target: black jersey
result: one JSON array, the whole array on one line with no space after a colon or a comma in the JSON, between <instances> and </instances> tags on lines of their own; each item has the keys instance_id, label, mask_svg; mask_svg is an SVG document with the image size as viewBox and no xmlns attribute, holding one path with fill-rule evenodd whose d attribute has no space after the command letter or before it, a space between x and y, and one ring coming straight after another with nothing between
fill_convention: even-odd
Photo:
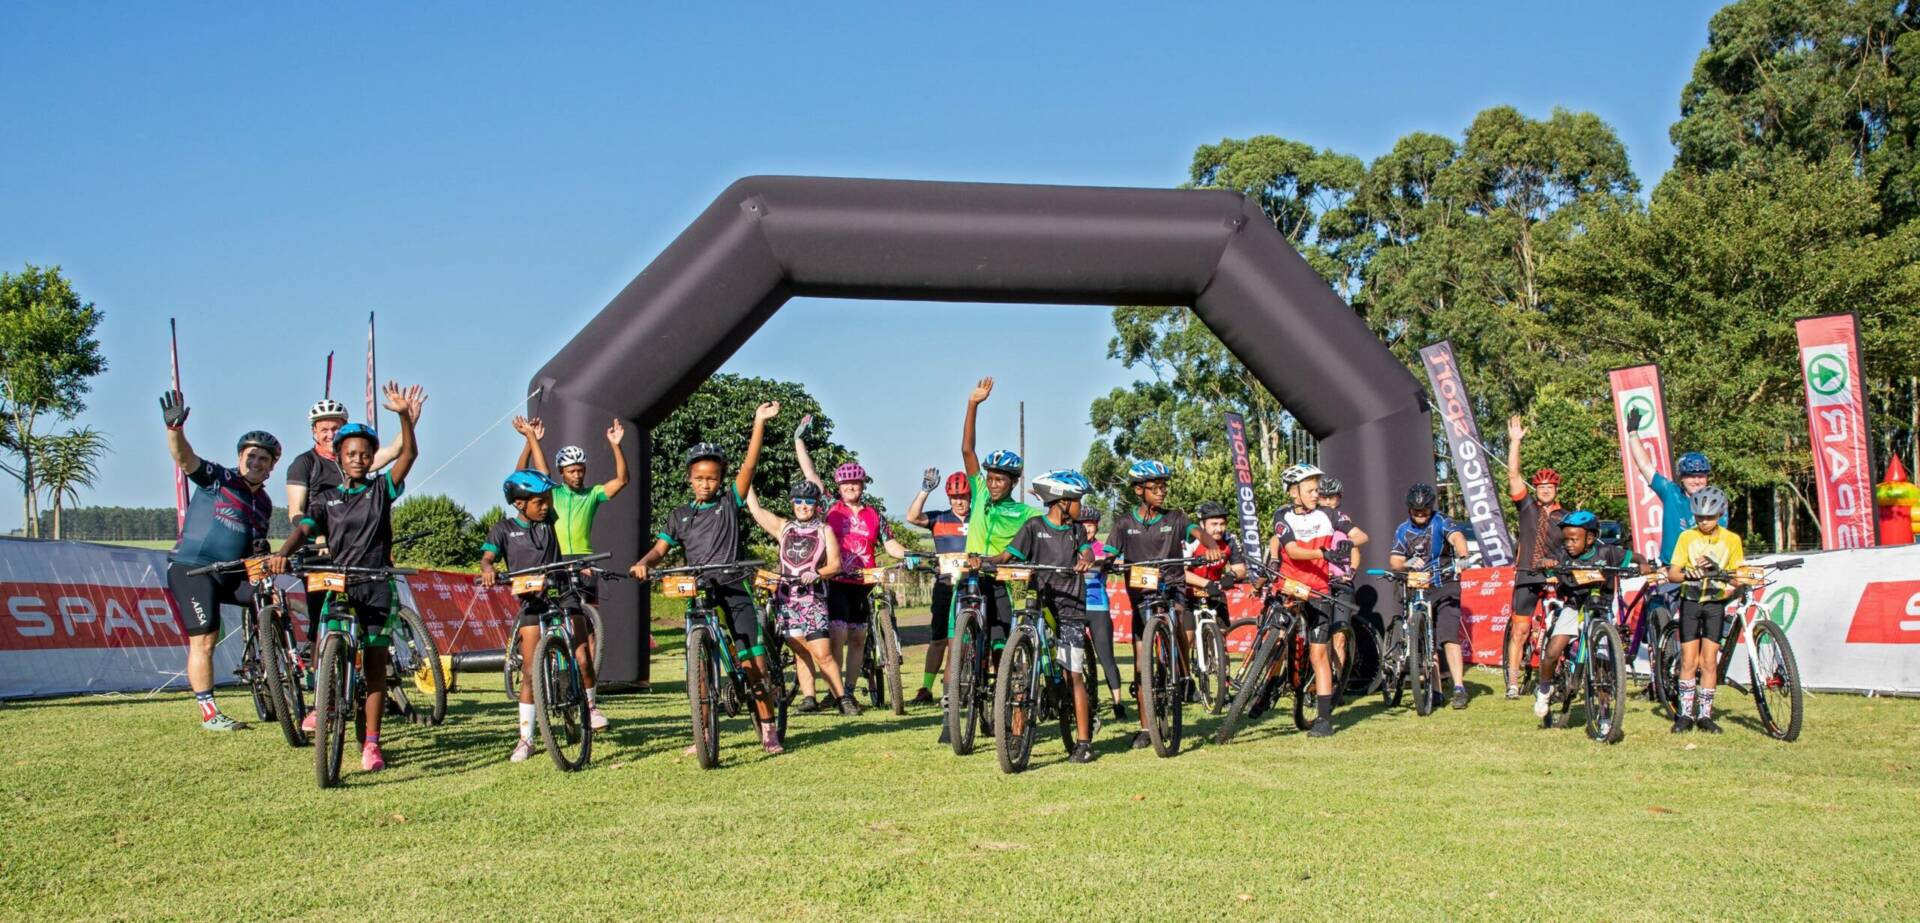
<instances>
[{"instance_id":1,"label":"black jersey","mask_svg":"<svg viewBox=\"0 0 1920 923\"><path fill-rule=\"evenodd\" d=\"M330 488L310 498L305 520L314 534L326 537L330 563L356 567L391 567L391 510L404 489L383 472L375 478L353 485ZM355 601L376 606L390 606L392 602L388 579L350 581L350 595Z\"/></svg>"},{"instance_id":2,"label":"black jersey","mask_svg":"<svg viewBox=\"0 0 1920 923\"><path fill-rule=\"evenodd\" d=\"M1139 520L1137 506L1116 517L1106 542L1127 563L1181 557L1185 542L1197 529L1184 511L1163 509L1159 515L1148 521ZM1161 586L1169 591L1182 585L1185 568L1182 564L1161 566Z\"/></svg>"},{"instance_id":3,"label":"black jersey","mask_svg":"<svg viewBox=\"0 0 1920 923\"><path fill-rule=\"evenodd\" d=\"M731 482L719 497L708 503L691 503L680 506L671 512L664 527L657 533L656 537L681 550L687 564L693 567L734 563L742 559L741 512L745 505ZM703 576L703 583L710 585L720 582L713 575Z\"/></svg>"},{"instance_id":4,"label":"black jersey","mask_svg":"<svg viewBox=\"0 0 1920 923\"><path fill-rule=\"evenodd\" d=\"M1086 545L1079 523L1070 522L1057 527L1042 516L1028 519L1016 533L1007 546L1007 552L1020 562L1056 567L1072 568ZM1034 573L1031 585L1058 614L1064 608L1084 611L1086 586L1084 577L1078 574L1050 572Z\"/></svg>"},{"instance_id":5,"label":"black jersey","mask_svg":"<svg viewBox=\"0 0 1920 923\"><path fill-rule=\"evenodd\" d=\"M506 571L515 571L546 564L556 563L561 559L558 538L553 526L552 515L544 521L529 523L516 516L510 516L500 520L490 530L481 548L505 559Z\"/></svg>"}]
</instances>

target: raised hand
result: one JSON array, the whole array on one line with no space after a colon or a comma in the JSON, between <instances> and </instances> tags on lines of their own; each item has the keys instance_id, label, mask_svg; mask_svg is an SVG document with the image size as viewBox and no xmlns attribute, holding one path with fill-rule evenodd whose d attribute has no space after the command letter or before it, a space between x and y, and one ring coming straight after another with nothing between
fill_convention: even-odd
<instances>
[{"instance_id":1,"label":"raised hand","mask_svg":"<svg viewBox=\"0 0 1920 923\"><path fill-rule=\"evenodd\" d=\"M992 394L994 379L990 376L981 379L969 395L969 403L976 404L984 402Z\"/></svg>"},{"instance_id":2,"label":"raised hand","mask_svg":"<svg viewBox=\"0 0 1920 923\"><path fill-rule=\"evenodd\" d=\"M403 398L406 408L405 412L409 420L417 424L421 416L422 410L427 397L422 386L414 385L405 390Z\"/></svg>"},{"instance_id":3,"label":"raised hand","mask_svg":"<svg viewBox=\"0 0 1920 923\"><path fill-rule=\"evenodd\" d=\"M780 410L780 405L778 401L768 401L759 405L756 409L754 417L756 423L762 423L772 419L777 416Z\"/></svg>"},{"instance_id":4,"label":"raised hand","mask_svg":"<svg viewBox=\"0 0 1920 923\"><path fill-rule=\"evenodd\" d=\"M170 429L182 429L191 409L185 405L183 394L176 390L163 393L159 400L165 425Z\"/></svg>"},{"instance_id":5,"label":"raised hand","mask_svg":"<svg viewBox=\"0 0 1920 923\"><path fill-rule=\"evenodd\" d=\"M404 414L408 408L407 395L396 382L390 381L383 387L384 405L385 409L397 413Z\"/></svg>"},{"instance_id":6,"label":"raised hand","mask_svg":"<svg viewBox=\"0 0 1920 923\"><path fill-rule=\"evenodd\" d=\"M611 446L618 449L625 435L625 429L623 423L616 417L606 432L606 437Z\"/></svg>"},{"instance_id":7,"label":"raised hand","mask_svg":"<svg viewBox=\"0 0 1920 923\"><path fill-rule=\"evenodd\" d=\"M514 416L511 423L513 429L524 436L531 435L532 428L531 424L527 418L522 416Z\"/></svg>"},{"instance_id":8,"label":"raised hand","mask_svg":"<svg viewBox=\"0 0 1920 923\"><path fill-rule=\"evenodd\" d=\"M544 423L542 418L535 417L528 420L530 430L535 439L544 439L545 435Z\"/></svg>"},{"instance_id":9,"label":"raised hand","mask_svg":"<svg viewBox=\"0 0 1920 923\"><path fill-rule=\"evenodd\" d=\"M1507 427L1509 440L1514 441L1520 441L1524 439L1527 433L1521 416L1516 414L1509 418Z\"/></svg>"},{"instance_id":10,"label":"raised hand","mask_svg":"<svg viewBox=\"0 0 1920 923\"><path fill-rule=\"evenodd\" d=\"M803 439L806 432L810 427L813 421L813 417L810 413L801 417L793 433L793 439L798 440Z\"/></svg>"}]
</instances>

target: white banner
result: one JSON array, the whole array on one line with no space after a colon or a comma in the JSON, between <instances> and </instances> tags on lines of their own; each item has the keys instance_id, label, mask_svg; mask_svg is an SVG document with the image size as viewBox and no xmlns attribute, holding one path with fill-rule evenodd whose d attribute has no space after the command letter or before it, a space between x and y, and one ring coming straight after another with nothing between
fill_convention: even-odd
<instances>
[{"instance_id":1,"label":"white banner","mask_svg":"<svg viewBox=\"0 0 1920 923\"><path fill-rule=\"evenodd\" d=\"M1800 667L1803 683L1811 689L1920 694L1920 544L1894 547L1858 549L1806 554L1803 566L1775 573L1778 582L1762 591L1758 603L1768 617L1785 628ZM1747 676L1744 659L1737 652L1732 671L1737 680Z\"/></svg>"}]
</instances>

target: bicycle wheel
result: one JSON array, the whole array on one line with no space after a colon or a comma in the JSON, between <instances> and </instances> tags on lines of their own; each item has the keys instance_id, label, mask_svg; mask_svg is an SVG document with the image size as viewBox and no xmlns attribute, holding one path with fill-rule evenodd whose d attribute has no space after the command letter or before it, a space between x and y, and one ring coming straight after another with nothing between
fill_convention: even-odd
<instances>
[{"instance_id":1,"label":"bicycle wheel","mask_svg":"<svg viewBox=\"0 0 1920 923\"><path fill-rule=\"evenodd\" d=\"M703 625L696 625L686 636L686 685L692 721L693 742L698 763L704 769L716 768L718 760L718 724L721 705L719 701L719 678L715 673L714 640Z\"/></svg>"},{"instance_id":2,"label":"bicycle wheel","mask_svg":"<svg viewBox=\"0 0 1920 923\"><path fill-rule=\"evenodd\" d=\"M1583 667L1583 690L1586 701L1586 729L1589 739L1610 744L1618 742L1624 738L1623 725L1626 697L1626 676L1623 644L1616 627L1604 618L1589 618L1586 645L1586 661Z\"/></svg>"},{"instance_id":3,"label":"bicycle wheel","mask_svg":"<svg viewBox=\"0 0 1920 923\"><path fill-rule=\"evenodd\" d=\"M1405 619L1396 619L1388 630L1381 657L1381 677L1380 694L1385 705L1396 708L1401 702L1408 683L1408 670L1410 653L1409 640Z\"/></svg>"},{"instance_id":4,"label":"bicycle wheel","mask_svg":"<svg viewBox=\"0 0 1920 923\"><path fill-rule=\"evenodd\" d=\"M290 655L285 649L281 628L285 618L283 610L272 606L261 609L254 622L255 638L254 643L258 651L264 680L273 704L275 717L289 745L295 747L305 746L307 739L300 726L304 716L299 692L289 674Z\"/></svg>"},{"instance_id":5,"label":"bicycle wheel","mask_svg":"<svg viewBox=\"0 0 1920 923\"><path fill-rule=\"evenodd\" d=\"M600 675L604 652L604 634L602 617L596 605L581 602L580 605L582 613L591 629L593 642L592 647L592 656L593 676L597 679Z\"/></svg>"},{"instance_id":6,"label":"bicycle wheel","mask_svg":"<svg viewBox=\"0 0 1920 923\"><path fill-rule=\"evenodd\" d=\"M318 662L316 691L315 762L316 781L321 788L333 787L339 783L342 756L344 749L347 723L356 708L352 698L350 671L350 656L344 638L336 634L324 637Z\"/></svg>"},{"instance_id":7,"label":"bicycle wheel","mask_svg":"<svg viewBox=\"0 0 1920 923\"><path fill-rule=\"evenodd\" d=\"M965 756L973 751L978 705L977 696L984 674L985 626L981 623L978 611L962 610L955 615L956 623L949 642L947 677L951 685L948 695L946 718L951 747L956 755Z\"/></svg>"},{"instance_id":8,"label":"bicycle wheel","mask_svg":"<svg viewBox=\"0 0 1920 923\"><path fill-rule=\"evenodd\" d=\"M1149 618L1145 628L1143 642L1147 650L1145 683L1148 692L1141 700L1149 737L1156 753L1163 758L1174 756L1180 751L1183 719L1184 691L1178 676L1179 651L1175 635L1177 630L1165 616L1157 614Z\"/></svg>"},{"instance_id":9,"label":"bicycle wheel","mask_svg":"<svg viewBox=\"0 0 1920 923\"><path fill-rule=\"evenodd\" d=\"M1803 718L1803 689L1795 655L1783 629L1769 619L1761 618L1753 622L1749 631L1755 675L1750 678L1757 711L1766 732L1775 739L1792 742L1800 735Z\"/></svg>"},{"instance_id":10,"label":"bicycle wheel","mask_svg":"<svg viewBox=\"0 0 1920 923\"><path fill-rule=\"evenodd\" d=\"M1268 629L1258 631L1255 637L1251 654L1242 671L1233 698L1215 735L1216 744L1225 744L1233 737L1243 719L1249 717L1253 701L1265 686L1264 678L1268 666L1282 637L1282 632Z\"/></svg>"},{"instance_id":11,"label":"bicycle wheel","mask_svg":"<svg viewBox=\"0 0 1920 923\"><path fill-rule=\"evenodd\" d=\"M1196 628L1195 643L1198 660L1195 679L1198 687L1202 706L1210 713L1219 714L1228 702L1228 676L1224 635L1217 620L1209 619L1200 622Z\"/></svg>"},{"instance_id":12,"label":"bicycle wheel","mask_svg":"<svg viewBox=\"0 0 1920 923\"><path fill-rule=\"evenodd\" d=\"M1337 661L1338 666L1333 666L1336 701L1348 691L1359 652L1359 637L1361 630L1350 623L1343 629L1335 632L1329 646L1329 658L1337 652L1341 655Z\"/></svg>"},{"instance_id":13,"label":"bicycle wheel","mask_svg":"<svg viewBox=\"0 0 1920 923\"><path fill-rule=\"evenodd\" d=\"M258 720L263 723L275 721L277 700L267 673L269 669L259 647L258 614L249 608L244 624L247 629L238 675L247 681L251 698Z\"/></svg>"},{"instance_id":14,"label":"bicycle wheel","mask_svg":"<svg viewBox=\"0 0 1920 923\"><path fill-rule=\"evenodd\" d=\"M872 616L873 630L870 634L870 643L878 653L883 680L885 701L875 703L890 705L894 715L906 715L906 704L902 689L901 661L902 654L895 617L895 610L890 592L876 595Z\"/></svg>"},{"instance_id":15,"label":"bicycle wheel","mask_svg":"<svg viewBox=\"0 0 1920 923\"><path fill-rule=\"evenodd\" d=\"M1668 717L1678 716L1678 685L1681 660L1681 653L1677 621L1670 618L1662 628L1650 652L1650 680L1655 701L1664 707Z\"/></svg>"},{"instance_id":16,"label":"bicycle wheel","mask_svg":"<svg viewBox=\"0 0 1920 923\"><path fill-rule=\"evenodd\" d=\"M505 691L510 701L517 704L519 701L523 662L520 650L517 630L509 634L503 657L503 678Z\"/></svg>"},{"instance_id":17,"label":"bicycle wheel","mask_svg":"<svg viewBox=\"0 0 1920 923\"><path fill-rule=\"evenodd\" d=\"M791 691L797 687L797 672L794 668L794 656L778 630L772 607L770 606L764 611L761 626L761 637L768 639L766 661L769 672L765 682L774 714L775 738L784 745L788 728L789 710L793 698Z\"/></svg>"},{"instance_id":18,"label":"bicycle wheel","mask_svg":"<svg viewBox=\"0 0 1920 923\"><path fill-rule=\"evenodd\" d=\"M574 653L562 637L547 633L536 646L534 692L536 720L541 738L549 755L560 770L571 772L583 768L590 759L592 736L583 681Z\"/></svg>"},{"instance_id":19,"label":"bicycle wheel","mask_svg":"<svg viewBox=\"0 0 1920 923\"><path fill-rule=\"evenodd\" d=\"M1433 695L1438 685L1438 670L1434 660L1431 619L1429 613L1419 612L1413 622L1411 677L1411 687L1416 713L1423 717L1430 715L1434 709Z\"/></svg>"},{"instance_id":20,"label":"bicycle wheel","mask_svg":"<svg viewBox=\"0 0 1920 923\"><path fill-rule=\"evenodd\" d=\"M1311 663L1309 646L1301 635L1302 628L1297 622L1295 631L1290 632L1289 643L1283 650L1291 652L1293 669L1291 687L1293 702L1293 719L1297 730L1304 731L1310 729L1317 714L1318 695L1317 690L1318 671Z\"/></svg>"},{"instance_id":21,"label":"bicycle wheel","mask_svg":"<svg viewBox=\"0 0 1920 923\"><path fill-rule=\"evenodd\" d=\"M413 709L412 720L416 723L437 726L444 722L447 708L447 679L438 648L423 619L411 608L401 607L392 640L391 656L395 678L401 684L410 682L425 695L424 707Z\"/></svg>"},{"instance_id":22,"label":"bicycle wheel","mask_svg":"<svg viewBox=\"0 0 1920 923\"><path fill-rule=\"evenodd\" d=\"M1034 739L1036 720L1035 695L1038 689L1039 654L1036 635L1029 625L1019 625L1002 652L993 701L995 750L1002 772L1010 774L1024 771L1028 764Z\"/></svg>"}]
</instances>

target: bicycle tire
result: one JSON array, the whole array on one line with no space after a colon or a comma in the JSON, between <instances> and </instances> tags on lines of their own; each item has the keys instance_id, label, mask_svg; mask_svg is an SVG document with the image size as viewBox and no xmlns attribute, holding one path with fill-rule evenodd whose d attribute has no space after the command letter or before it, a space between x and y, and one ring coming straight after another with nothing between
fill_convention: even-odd
<instances>
[{"instance_id":1,"label":"bicycle tire","mask_svg":"<svg viewBox=\"0 0 1920 923\"><path fill-rule=\"evenodd\" d=\"M1147 622L1142 637L1147 651L1145 684L1147 692L1140 700L1151 744L1157 755L1165 759L1177 755L1180 749L1185 695L1178 676L1178 647L1171 621L1162 615L1153 615Z\"/></svg>"},{"instance_id":2,"label":"bicycle tire","mask_svg":"<svg viewBox=\"0 0 1920 923\"><path fill-rule=\"evenodd\" d=\"M267 676L268 669L260 651L257 613L249 608L244 623L248 629L244 642L239 675L246 680L258 721L262 723L277 721L276 705L277 701L272 685Z\"/></svg>"},{"instance_id":3,"label":"bicycle tire","mask_svg":"<svg viewBox=\"0 0 1920 923\"><path fill-rule=\"evenodd\" d=\"M947 696L948 704L946 717L951 748L957 757L972 754L977 726L978 688L984 668L981 651L987 629L980 621L978 612L963 609L956 613L954 630L949 641L947 678L953 684Z\"/></svg>"},{"instance_id":4,"label":"bicycle tire","mask_svg":"<svg viewBox=\"0 0 1920 923\"><path fill-rule=\"evenodd\" d=\"M351 700L349 664L344 639L337 635L324 636L318 661L316 682L315 773L319 788L330 788L338 785L345 741L346 711L355 707Z\"/></svg>"},{"instance_id":5,"label":"bicycle tire","mask_svg":"<svg viewBox=\"0 0 1920 923\"><path fill-rule=\"evenodd\" d=\"M291 679L285 673L290 661L284 647L279 626L283 624L284 612L277 607L269 606L260 610L254 622L255 638L270 695L275 702L275 718L289 746L297 748L306 745L307 739L301 725L304 715Z\"/></svg>"},{"instance_id":6,"label":"bicycle tire","mask_svg":"<svg viewBox=\"0 0 1920 923\"><path fill-rule=\"evenodd\" d=\"M1405 619L1395 619L1386 634L1381 657L1381 682L1379 692L1386 707L1398 707L1407 689L1410 648Z\"/></svg>"},{"instance_id":7,"label":"bicycle tire","mask_svg":"<svg viewBox=\"0 0 1920 923\"><path fill-rule=\"evenodd\" d=\"M1317 671L1312 664L1310 654L1310 642L1304 643L1300 623L1296 623L1295 631L1289 633L1291 643L1286 649L1291 653L1293 670L1291 681L1293 721L1297 731L1309 730L1317 714Z\"/></svg>"},{"instance_id":8,"label":"bicycle tire","mask_svg":"<svg viewBox=\"0 0 1920 923\"><path fill-rule=\"evenodd\" d=\"M1410 690L1414 698L1414 705L1417 715L1425 718L1434 711L1433 697L1438 681L1438 670L1434 660L1431 621L1431 614L1413 620L1413 636Z\"/></svg>"},{"instance_id":9,"label":"bicycle tire","mask_svg":"<svg viewBox=\"0 0 1920 923\"><path fill-rule=\"evenodd\" d=\"M1227 699L1229 708L1248 676L1248 671L1257 649L1259 638L1259 620L1255 618L1231 619L1222 633L1224 643L1227 638L1231 638L1244 627L1251 628L1247 650L1237 661L1229 648L1227 671Z\"/></svg>"},{"instance_id":10,"label":"bicycle tire","mask_svg":"<svg viewBox=\"0 0 1920 923\"><path fill-rule=\"evenodd\" d=\"M535 654L536 676L533 688L536 721L543 744L556 766L562 771L573 772L585 767L590 759L593 732L590 723L582 675L575 660L575 652L566 648L563 638L546 633L537 645Z\"/></svg>"},{"instance_id":11,"label":"bicycle tire","mask_svg":"<svg viewBox=\"0 0 1920 923\"><path fill-rule=\"evenodd\" d=\"M519 703L523 663L517 629L509 634L507 643L503 651L503 673L504 687L510 702Z\"/></svg>"},{"instance_id":12,"label":"bicycle tire","mask_svg":"<svg viewBox=\"0 0 1920 923\"><path fill-rule=\"evenodd\" d=\"M1224 745L1234 736L1242 720L1248 717L1253 702L1263 687L1266 670L1282 635L1279 631L1271 629L1257 630L1251 655L1247 661L1233 698L1215 735L1215 743Z\"/></svg>"},{"instance_id":13,"label":"bicycle tire","mask_svg":"<svg viewBox=\"0 0 1920 923\"><path fill-rule=\"evenodd\" d=\"M1196 650L1205 653L1206 664L1196 671L1196 679L1202 703L1208 713L1218 715L1227 705L1228 688L1225 640L1217 620L1204 620L1197 625L1195 639Z\"/></svg>"},{"instance_id":14,"label":"bicycle tire","mask_svg":"<svg viewBox=\"0 0 1920 923\"><path fill-rule=\"evenodd\" d=\"M1037 640L1030 626L1020 625L1003 649L993 701L995 751L1002 773L1012 774L1024 771L1029 763L1036 734L1037 713L1037 692L1041 684L1037 675L1040 668ZM1022 727L1018 733L1013 730L1017 723Z\"/></svg>"},{"instance_id":15,"label":"bicycle tire","mask_svg":"<svg viewBox=\"0 0 1920 923\"><path fill-rule=\"evenodd\" d=\"M702 769L714 769L718 764L718 724L720 708L718 678L714 673L714 640L703 625L697 625L687 634L686 651L686 682L696 760Z\"/></svg>"},{"instance_id":16,"label":"bicycle tire","mask_svg":"<svg viewBox=\"0 0 1920 923\"><path fill-rule=\"evenodd\" d=\"M399 627L408 637L406 642L410 647L410 656L416 658L414 671L406 675L396 675L401 684L408 681L423 682L430 687L428 711L415 709L412 718L415 723L438 726L444 723L447 709L447 678L437 644L421 616L409 607L401 606L399 610Z\"/></svg>"},{"instance_id":17,"label":"bicycle tire","mask_svg":"<svg viewBox=\"0 0 1920 923\"><path fill-rule=\"evenodd\" d=\"M789 711L793 697L792 690L797 688L797 671L792 669L795 662L793 652L786 646L785 639L779 633L771 602L764 611L761 624L761 636L768 641L766 660L769 673L764 682L770 696L770 703L774 713L775 739L784 746L789 723ZM795 676L790 683L789 674Z\"/></svg>"},{"instance_id":18,"label":"bicycle tire","mask_svg":"<svg viewBox=\"0 0 1920 923\"><path fill-rule=\"evenodd\" d=\"M1795 654L1787 639L1785 630L1769 619L1760 618L1753 621L1749 630L1749 643L1753 645L1754 661L1765 663L1762 644L1777 651L1777 662L1771 665L1768 677L1751 676L1750 683L1763 728L1774 739L1789 742L1797 740L1803 725L1804 692ZM1785 710L1785 723L1780 713Z\"/></svg>"},{"instance_id":19,"label":"bicycle tire","mask_svg":"<svg viewBox=\"0 0 1920 923\"><path fill-rule=\"evenodd\" d=\"M597 681L600 674L604 651L604 642L603 621L598 606L583 601L580 604L582 612L590 627L592 640L593 675Z\"/></svg>"},{"instance_id":20,"label":"bicycle tire","mask_svg":"<svg viewBox=\"0 0 1920 923\"><path fill-rule=\"evenodd\" d=\"M881 658L884 677L885 702L895 715L906 715L906 707L901 670L903 657L898 638L898 629L895 620L895 608L890 593L878 594L873 614L874 631L869 634Z\"/></svg>"},{"instance_id":21,"label":"bicycle tire","mask_svg":"<svg viewBox=\"0 0 1920 923\"><path fill-rule=\"evenodd\" d=\"M1589 635L1586 661L1582 669L1586 711L1586 732L1590 740L1609 744L1619 743L1624 737L1623 724L1627 692L1625 671L1624 646L1616 627L1605 618L1591 618L1588 623L1597 625L1599 629Z\"/></svg>"},{"instance_id":22,"label":"bicycle tire","mask_svg":"<svg viewBox=\"0 0 1920 923\"><path fill-rule=\"evenodd\" d=\"M1678 684L1681 661L1681 654L1677 619L1667 619L1650 653L1650 678L1656 702L1665 708L1667 717L1678 716Z\"/></svg>"}]
</instances>

